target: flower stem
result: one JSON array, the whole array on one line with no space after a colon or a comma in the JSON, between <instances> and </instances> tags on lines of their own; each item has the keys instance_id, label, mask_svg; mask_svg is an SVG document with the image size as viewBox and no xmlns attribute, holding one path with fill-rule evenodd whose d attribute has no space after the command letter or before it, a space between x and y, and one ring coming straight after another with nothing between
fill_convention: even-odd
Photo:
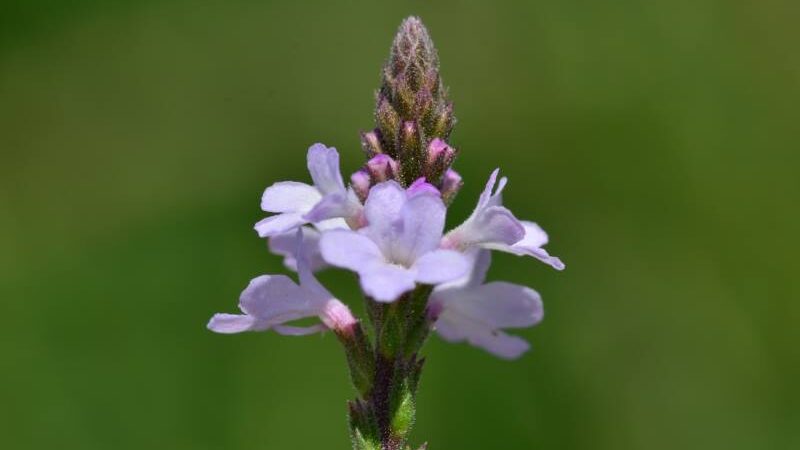
<instances>
[{"instance_id":1,"label":"flower stem","mask_svg":"<svg viewBox=\"0 0 800 450\"><path fill-rule=\"evenodd\" d=\"M371 345L366 338L358 344L361 348L347 351L353 382L360 394L360 398L349 403L351 432L354 450L405 450L415 416L416 391L424 360L418 357L418 351L430 331L430 324L426 317L426 303L431 291L431 286L420 286L394 303L387 304L368 299L369 312L374 332L375 346ZM364 355L368 352L372 358L354 358L350 355ZM369 374L369 380L365 381L365 373Z\"/></svg>"}]
</instances>

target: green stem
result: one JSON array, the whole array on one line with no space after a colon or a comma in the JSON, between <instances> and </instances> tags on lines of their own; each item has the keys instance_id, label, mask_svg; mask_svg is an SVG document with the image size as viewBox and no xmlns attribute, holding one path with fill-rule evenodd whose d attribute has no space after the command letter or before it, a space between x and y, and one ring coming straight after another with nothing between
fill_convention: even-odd
<instances>
[{"instance_id":1,"label":"green stem","mask_svg":"<svg viewBox=\"0 0 800 450\"><path fill-rule=\"evenodd\" d=\"M360 395L358 399L349 403L351 432L355 450L406 450L406 445L415 417L416 390L424 361L417 354L430 330L430 324L426 317L426 304L432 288L428 286L420 286L394 303L384 304L367 299L368 314L374 329L375 345L371 345L364 333L354 335L363 338L348 340L353 348L347 350L353 382Z\"/></svg>"}]
</instances>

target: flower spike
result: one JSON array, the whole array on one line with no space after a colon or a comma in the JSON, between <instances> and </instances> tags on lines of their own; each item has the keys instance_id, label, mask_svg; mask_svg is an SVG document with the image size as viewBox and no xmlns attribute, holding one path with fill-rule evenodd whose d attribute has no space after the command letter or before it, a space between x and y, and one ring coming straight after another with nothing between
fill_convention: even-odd
<instances>
[{"instance_id":1,"label":"flower spike","mask_svg":"<svg viewBox=\"0 0 800 450\"><path fill-rule=\"evenodd\" d=\"M465 182L452 167L459 153L449 139L456 121L440 73L439 56L427 29L416 16L404 19L394 39L375 99L374 124L359 135L365 158L345 185L336 148L312 144L306 158L312 183L285 181L272 184L262 194L261 209L273 214L254 225L260 237L267 237L269 250L283 258L284 267L297 273L297 282L285 275L264 275L254 278L240 295L239 314L214 314L206 327L223 334L271 330L283 335L306 335L330 330L342 345L357 397L348 403L350 429L354 450L411 450L408 439L415 417L417 391L425 359L420 353L432 331L448 342L467 342L505 360L518 358L531 348L526 340L508 333L509 329L534 326L544 318L541 297L533 289L512 283L486 280L493 250L534 257L561 271L565 264L544 249L549 237L536 223L520 220L501 202L507 179L494 169L469 218L445 234L446 211ZM357 274L368 320L363 323L314 276L315 272L331 268L347 269ZM312 319L311 325L297 324L297 320Z\"/></svg>"}]
</instances>

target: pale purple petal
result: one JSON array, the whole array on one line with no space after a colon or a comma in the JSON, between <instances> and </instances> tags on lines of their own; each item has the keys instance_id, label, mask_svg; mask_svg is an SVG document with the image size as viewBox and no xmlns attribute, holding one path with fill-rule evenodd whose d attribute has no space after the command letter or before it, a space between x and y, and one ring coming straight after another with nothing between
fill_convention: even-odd
<instances>
[{"instance_id":1,"label":"pale purple petal","mask_svg":"<svg viewBox=\"0 0 800 450\"><path fill-rule=\"evenodd\" d=\"M491 173L483 191L479 197L479 200L475 210L476 211L485 207L489 205L489 204L497 177L499 173L499 168L497 168Z\"/></svg>"},{"instance_id":2,"label":"pale purple petal","mask_svg":"<svg viewBox=\"0 0 800 450\"><path fill-rule=\"evenodd\" d=\"M437 332L444 340L454 343L465 341L472 345L483 349L499 357L506 359L516 359L529 349L530 345L524 340L515 336L510 336L503 332L484 327L466 327L464 318L454 315L443 315L436 322L435 328Z\"/></svg>"},{"instance_id":3,"label":"pale purple petal","mask_svg":"<svg viewBox=\"0 0 800 450\"><path fill-rule=\"evenodd\" d=\"M303 327L284 325L277 325L273 327L273 330L278 333L284 335L295 336L299 336L308 335L324 331L328 329L324 324L318 324L310 326Z\"/></svg>"},{"instance_id":4,"label":"pale purple petal","mask_svg":"<svg viewBox=\"0 0 800 450\"><path fill-rule=\"evenodd\" d=\"M508 335L502 332L493 332L489 333L482 333L468 337L468 342L474 346L482 348L490 353L501 358L509 360L517 359L530 349L530 344L520 337Z\"/></svg>"},{"instance_id":5,"label":"pale purple petal","mask_svg":"<svg viewBox=\"0 0 800 450\"><path fill-rule=\"evenodd\" d=\"M286 182L278 182L267 188L262 195L261 206L262 210L269 212L308 212L322 197L318 190L314 187L304 183L288 181Z\"/></svg>"},{"instance_id":6,"label":"pale purple petal","mask_svg":"<svg viewBox=\"0 0 800 450\"><path fill-rule=\"evenodd\" d=\"M416 271L416 280L421 283L426 284L438 284L453 281L467 274L470 269L470 261L462 254L458 252L450 250L436 250L425 254L416 261L412 268Z\"/></svg>"},{"instance_id":7,"label":"pale purple petal","mask_svg":"<svg viewBox=\"0 0 800 450\"><path fill-rule=\"evenodd\" d=\"M482 245L485 248L502 251L520 256L526 255L534 257L558 270L563 270L566 266L558 257L552 256L541 246L546 244L548 240L547 234L536 224L532 222L522 222L525 232L525 236L519 241L511 245L496 243L489 243Z\"/></svg>"},{"instance_id":8,"label":"pale purple petal","mask_svg":"<svg viewBox=\"0 0 800 450\"><path fill-rule=\"evenodd\" d=\"M547 244L549 239L547 233L536 223L528 221L521 221L522 224L525 230L525 236L517 244L529 247L541 247Z\"/></svg>"},{"instance_id":9,"label":"pale purple petal","mask_svg":"<svg viewBox=\"0 0 800 450\"><path fill-rule=\"evenodd\" d=\"M332 298L327 301L322 309L320 316L324 323L327 327L336 330L345 330L350 328L358 322L348 307L337 299Z\"/></svg>"},{"instance_id":10,"label":"pale purple petal","mask_svg":"<svg viewBox=\"0 0 800 450\"><path fill-rule=\"evenodd\" d=\"M311 146L308 151L307 158L308 169L314 182L315 187L324 194L345 191L344 184L339 167L339 155L335 148L329 148L322 144L317 143Z\"/></svg>"},{"instance_id":11,"label":"pale purple petal","mask_svg":"<svg viewBox=\"0 0 800 450\"><path fill-rule=\"evenodd\" d=\"M217 333L227 334L231 334L249 331L255 331L259 322L253 317L249 315L219 314L215 314L210 320L207 326L208 329Z\"/></svg>"},{"instance_id":12,"label":"pale purple petal","mask_svg":"<svg viewBox=\"0 0 800 450\"><path fill-rule=\"evenodd\" d=\"M507 182L505 177L500 180L497 189L493 192L496 182L499 169L495 169L490 176L485 188L480 197L475 209L468 219L455 229L448 233L442 242L443 247L463 250L476 245L511 245L523 238L525 234L525 229L518 219L506 208L502 206L502 192Z\"/></svg>"},{"instance_id":13,"label":"pale purple petal","mask_svg":"<svg viewBox=\"0 0 800 450\"><path fill-rule=\"evenodd\" d=\"M491 251L480 248L472 248L463 253L464 257L469 261L471 268L469 272L463 276L451 282L438 285L435 291L440 291L448 289L471 287L477 287L484 283L488 271L491 264Z\"/></svg>"},{"instance_id":14,"label":"pale purple petal","mask_svg":"<svg viewBox=\"0 0 800 450\"><path fill-rule=\"evenodd\" d=\"M404 293L415 288L415 272L398 265L385 263L377 263L360 271L360 283L362 288L367 295L380 302L392 302L396 300Z\"/></svg>"},{"instance_id":15,"label":"pale purple petal","mask_svg":"<svg viewBox=\"0 0 800 450\"><path fill-rule=\"evenodd\" d=\"M308 222L302 218L302 213L283 213L268 217L258 222L254 227L260 237L268 237L292 231Z\"/></svg>"},{"instance_id":16,"label":"pale purple petal","mask_svg":"<svg viewBox=\"0 0 800 450\"><path fill-rule=\"evenodd\" d=\"M409 266L422 255L438 248L441 240L445 222L446 209L437 191L436 195L420 193L407 201L400 212L402 226L398 229L398 233L391 243L393 261Z\"/></svg>"},{"instance_id":17,"label":"pale purple petal","mask_svg":"<svg viewBox=\"0 0 800 450\"><path fill-rule=\"evenodd\" d=\"M543 248L533 248L529 249L523 249L525 254L532 256L549 265L557 270L561 270L565 269L565 264L558 257L552 256Z\"/></svg>"},{"instance_id":18,"label":"pale purple petal","mask_svg":"<svg viewBox=\"0 0 800 450\"><path fill-rule=\"evenodd\" d=\"M472 345L483 349L499 357L506 359L516 359L529 349L530 345L524 340L515 336L510 336L503 332L484 327L466 328L464 324L464 319L454 315L447 315L443 314L436 323L435 328L437 332L444 340L454 343L465 341Z\"/></svg>"},{"instance_id":19,"label":"pale purple petal","mask_svg":"<svg viewBox=\"0 0 800 450\"><path fill-rule=\"evenodd\" d=\"M542 302L539 294L527 287L505 282L494 282L479 286L438 289L433 293L429 302L429 311L434 321L437 332L448 341L465 341L485 349L503 358L516 358L530 347L523 339L507 335L500 330L507 328L527 327L539 323L543 316Z\"/></svg>"},{"instance_id":20,"label":"pale purple petal","mask_svg":"<svg viewBox=\"0 0 800 450\"><path fill-rule=\"evenodd\" d=\"M491 206L484 209L478 214L466 222L452 234L457 237L461 247L467 247L476 245L497 243L511 245L523 238L525 233L524 228L521 224L507 208L500 206Z\"/></svg>"},{"instance_id":21,"label":"pale purple petal","mask_svg":"<svg viewBox=\"0 0 800 450\"><path fill-rule=\"evenodd\" d=\"M356 217L361 214L362 206L352 190L337 192L326 195L303 217L310 222L319 222L327 219Z\"/></svg>"},{"instance_id":22,"label":"pale purple petal","mask_svg":"<svg viewBox=\"0 0 800 450\"><path fill-rule=\"evenodd\" d=\"M507 184L508 180L506 177L502 177L497 184L497 188L496 188L487 205L488 206L498 206L502 205L502 193L504 189Z\"/></svg>"},{"instance_id":23,"label":"pale purple petal","mask_svg":"<svg viewBox=\"0 0 800 450\"><path fill-rule=\"evenodd\" d=\"M506 282L492 282L477 287L466 289L460 293L460 299L456 302L461 313L475 317L479 317L493 328L516 328L534 326L543 319L543 308L540 295L534 290L524 286Z\"/></svg>"},{"instance_id":24,"label":"pale purple petal","mask_svg":"<svg viewBox=\"0 0 800 450\"><path fill-rule=\"evenodd\" d=\"M415 196L420 194L440 196L441 195L439 191L436 187L431 184L427 182L425 177L421 177L418 179L408 187L406 191L408 198L411 198Z\"/></svg>"},{"instance_id":25,"label":"pale purple petal","mask_svg":"<svg viewBox=\"0 0 800 450\"><path fill-rule=\"evenodd\" d=\"M284 265L289 269L293 271L297 271L297 257L296 233L292 231L273 236L269 240L269 248L272 253L284 256ZM322 258L319 248L320 233L316 230L310 227L302 227L303 233L303 242L302 253L308 262L311 270L315 272L323 269L327 267L327 263Z\"/></svg>"},{"instance_id":26,"label":"pale purple petal","mask_svg":"<svg viewBox=\"0 0 800 450\"><path fill-rule=\"evenodd\" d=\"M302 318L316 316L315 302L316 298L308 292L301 288L289 278L283 275L264 275L254 278L240 296L240 307L244 312L272 325L280 324Z\"/></svg>"},{"instance_id":27,"label":"pale purple petal","mask_svg":"<svg viewBox=\"0 0 800 450\"><path fill-rule=\"evenodd\" d=\"M334 298L332 294L319 282L313 274L310 264L305 251L308 243L304 238L304 233L299 229L296 235L296 249L295 254L299 256L297 261L298 269L298 275L301 288L311 296L311 303L315 305L317 309L321 310L326 303Z\"/></svg>"},{"instance_id":28,"label":"pale purple petal","mask_svg":"<svg viewBox=\"0 0 800 450\"><path fill-rule=\"evenodd\" d=\"M406 201L407 196L403 188L396 181L386 181L373 186L365 203L365 215L369 228L378 234L391 233L400 212Z\"/></svg>"},{"instance_id":29,"label":"pale purple petal","mask_svg":"<svg viewBox=\"0 0 800 450\"><path fill-rule=\"evenodd\" d=\"M335 229L350 229L345 220L341 218L336 218L332 219L329 219L318 222L316 222L313 224L316 229L320 231L323 231Z\"/></svg>"},{"instance_id":30,"label":"pale purple petal","mask_svg":"<svg viewBox=\"0 0 800 450\"><path fill-rule=\"evenodd\" d=\"M331 230L323 233L320 240L320 249L322 256L327 263L338 267L345 268L360 273L376 263L385 261L379 248L369 237L350 230Z\"/></svg>"}]
</instances>

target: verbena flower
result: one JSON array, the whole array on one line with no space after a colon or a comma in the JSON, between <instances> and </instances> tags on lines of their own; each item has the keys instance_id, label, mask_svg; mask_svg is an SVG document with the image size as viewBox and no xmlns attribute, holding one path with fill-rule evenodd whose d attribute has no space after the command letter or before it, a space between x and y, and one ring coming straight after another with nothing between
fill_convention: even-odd
<instances>
[{"instance_id":1,"label":"verbena flower","mask_svg":"<svg viewBox=\"0 0 800 450\"><path fill-rule=\"evenodd\" d=\"M543 319L541 296L531 288L511 283L485 280L493 250L534 257L561 271L565 265L543 248L549 237L536 223L519 220L501 201L507 178L498 179L498 170L493 171L471 215L454 229L444 234L446 212L465 181L451 166L460 152L448 141L456 120L439 72L439 58L427 31L418 18L406 18L394 40L376 97L375 127L360 134L365 161L350 177L348 188L341 175L337 150L318 143L308 149L307 163L313 184L288 181L274 183L264 191L260 208L273 214L254 225L260 237L269 237L269 251L283 257L284 266L298 273L299 283L284 275L265 275L254 278L240 296L240 314L214 314L207 327L219 333L271 330L281 334L300 335L332 330L345 349L351 379L359 397L348 403L351 435L355 450L405 450L415 413L415 399L424 359L419 354L431 330L450 342L466 342L507 360L517 358L530 348L529 343L505 330L533 326ZM331 266L357 273L372 333L365 332L361 322L312 275ZM320 322L298 327L296 320L318 318Z\"/></svg>"},{"instance_id":2,"label":"verbena flower","mask_svg":"<svg viewBox=\"0 0 800 450\"><path fill-rule=\"evenodd\" d=\"M278 182L267 188L263 194L261 204L262 211L277 213L258 222L254 228L261 237L273 236L291 231L304 224L313 223L321 228L326 228L343 226L345 222L358 223L362 206L353 190L345 187L339 168L339 155L335 148L329 148L321 144L314 144L308 149L307 163L314 185L292 181Z\"/></svg>"},{"instance_id":3,"label":"verbena flower","mask_svg":"<svg viewBox=\"0 0 800 450\"><path fill-rule=\"evenodd\" d=\"M353 326L356 322L348 307L336 298L320 284L311 271L302 251L303 234L299 230L296 234L296 245L302 247L296 250L299 285L285 275L264 275L254 278L241 294L239 306L243 314L214 314L208 325L209 330L227 334L249 331L273 330L281 334L294 335L310 334L328 329L343 331ZM305 327L291 326L289 322L310 317L319 317L321 323Z\"/></svg>"},{"instance_id":4,"label":"verbena flower","mask_svg":"<svg viewBox=\"0 0 800 450\"><path fill-rule=\"evenodd\" d=\"M364 211L367 225L357 231L339 229L324 232L320 241L321 255L329 264L351 270L359 274L361 286L367 295L380 302L391 302L397 300L402 294L415 288L417 283L432 285L454 280L464 275L469 268L467 259L456 251L439 249L444 227L446 209L436 189L424 182L416 183L407 191L394 181L387 181L373 186L367 198Z\"/></svg>"},{"instance_id":5,"label":"verbena flower","mask_svg":"<svg viewBox=\"0 0 800 450\"><path fill-rule=\"evenodd\" d=\"M559 270L563 270L564 265L559 258L550 256L546 250L542 248L548 241L547 234L537 224L527 221L519 221L510 210L502 206L502 193L507 183L507 177L502 177L497 184L499 169L495 169L491 174L483 192L480 196L476 207L468 219L444 237L442 243L442 247L458 249L463 251L475 247L497 250L518 255L525 255L532 256L546 263Z\"/></svg>"},{"instance_id":6,"label":"verbena flower","mask_svg":"<svg viewBox=\"0 0 800 450\"><path fill-rule=\"evenodd\" d=\"M541 321L543 314L541 298L537 292L525 286L504 282L492 282L484 284L486 273L490 265L491 258L489 250L472 249L469 253L474 262L469 275L457 281L439 286L433 292L429 300L428 313L438 334L448 341L453 342L466 341L475 346L480 347L501 358L512 359L519 357L530 348L529 344L521 338L504 333L501 329L528 327L535 325Z\"/></svg>"}]
</instances>

